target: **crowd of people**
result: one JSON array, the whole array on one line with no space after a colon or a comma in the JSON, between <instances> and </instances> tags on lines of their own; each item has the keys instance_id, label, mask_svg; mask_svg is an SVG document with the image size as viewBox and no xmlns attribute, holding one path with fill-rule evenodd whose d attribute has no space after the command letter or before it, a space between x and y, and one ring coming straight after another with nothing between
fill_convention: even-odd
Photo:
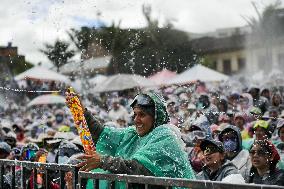
<instances>
[{"instance_id":1,"label":"crowd of people","mask_svg":"<svg viewBox=\"0 0 284 189\"><path fill-rule=\"evenodd\" d=\"M281 87L269 87L263 88L254 86L237 91L225 88L220 85L210 88L204 83L199 81L193 84L182 86L170 86L139 92L132 90L125 92L115 92L104 94L89 94L81 98L83 104L86 109L84 113L97 150L92 154L84 154L83 147L74 124L73 118L67 106L57 105L52 105L28 108L21 101L21 105L7 107L1 115L0 144L0 159L16 160L37 162L80 165L82 171L105 172L109 173L195 179L227 182L234 183L248 183L284 186L284 105L283 100L284 94ZM51 179L50 187L55 188L59 187L57 180L60 176L57 172L50 175ZM5 171L4 181L7 187L11 186L11 173L8 167ZM32 189L33 183L33 174L29 175L24 182ZM44 188L43 176L39 172L37 180L38 187ZM65 179L67 188L73 188L69 183L73 177L66 173ZM93 184L89 180L84 186L91 189ZM16 175L21 174L21 168L16 168ZM102 187L107 186L107 182L99 182ZM21 189L21 182L19 178L16 184ZM116 187L123 187L123 183L118 182ZM67 104L68 106L68 96L75 94L67 94Z\"/></svg>"}]
</instances>

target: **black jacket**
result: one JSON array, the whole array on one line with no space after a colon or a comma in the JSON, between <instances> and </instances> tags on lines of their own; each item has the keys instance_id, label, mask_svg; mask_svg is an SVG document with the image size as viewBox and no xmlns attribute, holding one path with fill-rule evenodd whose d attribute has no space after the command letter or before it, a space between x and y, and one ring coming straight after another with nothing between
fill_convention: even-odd
<instances>
[{"instance_id":1,"label":"black jacket","mask_svg":"<svg viewBox=\"0 0 284 189\"><path fill-rule=\"evenodd\" d=\"M251 168L250 175L250 176L246 178L246 183L262 184L269 185L275 185L284 186L284 170L277 169L273 171L271 171L263 176L262 177L260 176L255 168Z\"/></svg>"}]
</instances>

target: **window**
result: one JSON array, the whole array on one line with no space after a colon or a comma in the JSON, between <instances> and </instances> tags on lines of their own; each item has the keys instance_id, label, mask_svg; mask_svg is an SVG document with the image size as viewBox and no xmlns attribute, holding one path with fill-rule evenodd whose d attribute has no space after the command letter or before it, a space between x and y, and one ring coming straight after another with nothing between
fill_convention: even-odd
<instances>
[{"instance_id":1,"label":"window","mask_svg":"<svg viewBox=\"0 0 284 189\"><path fill-rule=\"evenodd\" d=\"M244 58L238 58L238 71L242 71L246 66L246 59Z\"/></svg>"},{"instance_id":2,"label":"window","mask_svg":"<svg viewBox=\"0 0 284 189\"><path fill-rule=\"evenodd\" d=\"M225 74L230 75L232 73L231 64L231 60L230 59L226 59L224 60L223 61L223 70Z\"/></svg>"}]
</instances>

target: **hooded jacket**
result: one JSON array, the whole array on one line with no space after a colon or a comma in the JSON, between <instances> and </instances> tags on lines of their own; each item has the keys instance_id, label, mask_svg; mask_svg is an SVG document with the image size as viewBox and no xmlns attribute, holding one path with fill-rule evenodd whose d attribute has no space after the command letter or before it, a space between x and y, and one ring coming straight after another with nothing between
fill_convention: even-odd
<instances>
[{"instance_id":1,"label":"hooded jacket","mask_svg":"<svg viewBox=\"0 0 284 189\"><path fill-rule=\"evenodd\" d=\"M93 134L97 152L102 155L101 168L108 173L140 175L150 175L160 177L185 178L192 179L196 178L187 160L186 154L183 150L185 145L181 139L181 135L176 127L168 124L169 119L163 99L154 93L145 93L154 101L155 107L155 120L153 129L147 134L141 137L138 135L134 126L123 129L113 128L106 126L104 128L100 125L93 125L94 123L98 123L87 111L85 114L86 120L90 129L90 132L98 132ZM124 183L116 182L116 188L125 188ZM95 169L94 172L102 172L102 170ZM88 184L86 188L89 188L92 184Z\"/></svg>"},{"instance_id":2,"label":"hooded jacket","mask_svg":"<svg viewBox=\"0 0 284 189\"><path fill-rule=\"evenodd\" d=\"M251 167L251 163L249 154L248 150L244 149L242 149L242 139L240 129L237 127L232 125L228 125L230 126L225 127L223 131L219 134L219 140L223 142L222 139L222 135L226 132L230 131L234 131L234 132L237 137L238 144L236 152L237 152L237 154L234 158L230 160L237 168L242 176L245 178L247 175Z\"/></svg>"}]
</instances>

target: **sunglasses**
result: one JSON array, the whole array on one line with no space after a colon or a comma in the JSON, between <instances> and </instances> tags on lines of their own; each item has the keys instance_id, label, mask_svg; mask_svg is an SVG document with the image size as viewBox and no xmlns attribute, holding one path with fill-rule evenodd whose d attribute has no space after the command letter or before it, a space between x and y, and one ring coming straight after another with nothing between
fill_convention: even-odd
<instances>
[{"instance_id":1,"label":"sunglasses","mask_svg":"<svg viewBox=\"0 0 284 189\"><path fill-rule=\"evenodd\" d=\"M197 130L198 131L193 131L188 134L188 136L190 140L194 140L195 138L198 139L205 139L206 137L206 136L205 132Z\"/></svg>"},{"instance_id":2,"label":"sunglasses","mask_svg":"<svg viewBox=\"0 0 284 189\"><path fill-rule=\"evenodd\" d=\"M141 94L137 95L134 99L132 104L131 104L132 106L135 105L147 106L151 106L154 105L152 99L148 96L144 94Z\"/></svg>"},{"instance_id":3,"label":"sunglasses","mask_svg":"<svg viewBox=\"0 0 284 189\"><path fill-rule=\"evenodd\" d=\"M257 154L258 156L262 156L269 155L269 152L261 149L262 150L252 150L249 152L251 156L253 156Z\"/></svg>"}]
</instances>

